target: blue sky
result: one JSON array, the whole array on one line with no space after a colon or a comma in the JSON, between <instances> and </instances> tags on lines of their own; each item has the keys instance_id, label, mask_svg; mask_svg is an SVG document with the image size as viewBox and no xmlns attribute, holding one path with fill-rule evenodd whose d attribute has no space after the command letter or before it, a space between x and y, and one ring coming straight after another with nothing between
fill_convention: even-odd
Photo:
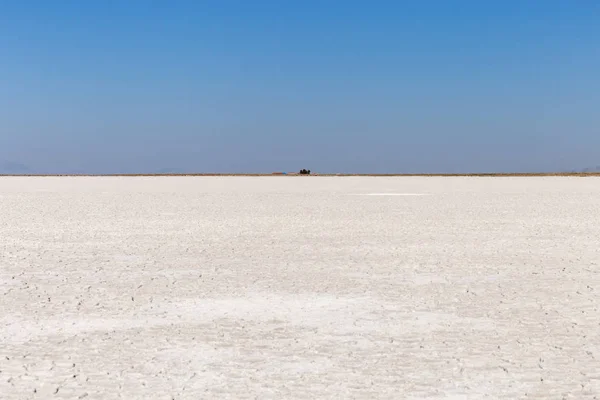
<instances>
[{"instance_id":1,"label":"blue sky","mask_svg":"<svg viewBox=\"0 0 600 400\"><path fill-rule=\"evenodd\" d=\"M570 170L600 165L600 8L598 1L378 1L69 1L0 1L0 163L21 163L38 173L108 173L173 171L200 172L250 172L293 171L302 168L325 172L405 173L424 172L543 171Z\"/></svg>"}]
</instances>

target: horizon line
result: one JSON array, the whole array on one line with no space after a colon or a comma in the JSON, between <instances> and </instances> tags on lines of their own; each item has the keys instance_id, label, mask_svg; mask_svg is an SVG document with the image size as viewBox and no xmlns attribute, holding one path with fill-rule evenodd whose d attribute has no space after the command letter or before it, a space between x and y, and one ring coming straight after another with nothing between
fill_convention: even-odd
<instances>
[{"instance_id":1,"label":"horizon line","mask_svg":"<svg viewBox=\"0 0 600 400\"><path fill-rule=\"evenodd\" d=\"M216 177L229 176L252 177L263 177L267 176L274 177L352 177L356 176L359 177L540 177L561 176L568 177L572 176L579 177L600 176L600 172L548 172L536 173L528 172L506 173L498 172L476 173L315 173L308 175L304 175L297 173L287 173L276 172L272 173L126 173L104 174L4 174L0 174L0 177L179 177Z\"/></svg>"}]
</instances>

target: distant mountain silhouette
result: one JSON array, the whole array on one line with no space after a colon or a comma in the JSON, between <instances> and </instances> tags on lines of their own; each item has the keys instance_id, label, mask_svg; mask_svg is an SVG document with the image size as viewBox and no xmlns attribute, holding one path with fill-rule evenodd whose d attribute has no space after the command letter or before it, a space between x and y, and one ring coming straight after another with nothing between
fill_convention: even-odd
<instances>
[{"instance_id":1,"label":"distant mountain silhouette","mask_svg":"<svg viewBox=\"0 0 600 400\"><path fill-rule=\"evenodd\" d=\"M592 167L583 169L581 172L586 173L591 173L600 172L600 165L598 166Z\"/></svg>"},{"instance_id":2,"label":"distant mountain silhouette","mask_svg":"<svg viewBox=\"0 0 600 400\"><path fill-rule=\"evenodd\" d=\"M161 169L156 171L155 173L160 174L181 174L187 172L179 168L163 168Z\"/></svg>"},{"instance_id":3,"label":"distant mountain silhouette","mask_svg":"<svg viewBox=\"0 0 600 400\"><path fill-rule=\"evenodd\" d=\"M0 162L0 174L13 174L15 175L32 173L31 169L27 166L23 164L14 162Z\"/></svg>"}]
</instances>

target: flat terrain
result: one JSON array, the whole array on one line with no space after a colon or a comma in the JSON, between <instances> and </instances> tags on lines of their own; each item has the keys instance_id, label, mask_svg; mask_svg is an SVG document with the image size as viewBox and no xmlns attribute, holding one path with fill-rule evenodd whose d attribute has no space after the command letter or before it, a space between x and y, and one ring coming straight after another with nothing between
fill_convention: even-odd
<instances>
[{"instance_id":1,"label":"flat terrain","mask_svg":"<svg viewBox=\"0 0 600 400\"><path fill-rule=\"evenodd\" d=\"M443 177L5 177L0 179L0 399L229 399L481 399L591 399L600 394L600 179L591 177Z\"/></svg>"}]
</instances>

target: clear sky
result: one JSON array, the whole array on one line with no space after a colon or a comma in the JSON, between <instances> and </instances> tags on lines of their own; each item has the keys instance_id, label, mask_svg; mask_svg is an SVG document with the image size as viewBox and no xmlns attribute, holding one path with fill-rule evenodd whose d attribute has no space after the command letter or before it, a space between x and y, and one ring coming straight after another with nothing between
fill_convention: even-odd
<instances>
[{"instance_id":1,"label":"clear sky","mask_svg":"<svg viewBox=\"0 0 600 400\"><path fill-rule=\"evenodd\" d=\"M452 172L573 170L600 165L600 1L513 1L315 1L142 0L104 1L0 1L0 166L18 163L42 173L101 173L174 171L197 172L253 172L294 171L304 168L322 172Z\"/></svg>"}]
</instances>

